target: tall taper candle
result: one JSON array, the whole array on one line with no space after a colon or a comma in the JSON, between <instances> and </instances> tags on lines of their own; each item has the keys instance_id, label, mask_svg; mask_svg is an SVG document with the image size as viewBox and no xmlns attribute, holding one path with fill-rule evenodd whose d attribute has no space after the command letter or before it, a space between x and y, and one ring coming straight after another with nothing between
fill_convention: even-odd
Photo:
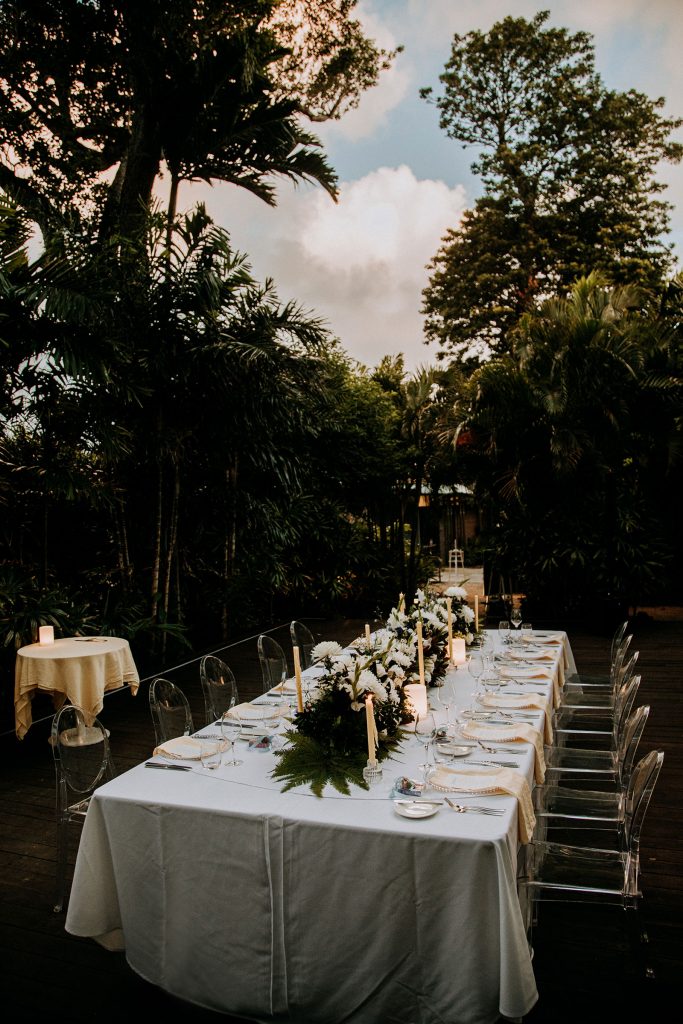
<instances>
[{"instance_id":1,"label":"tall taper candle","mask_svg":"<svg viewBox=\"0 0 683 1024\"><path fill-rule=\"evenodd\" d=\"M474 598L475 628L475 632L479 632L479 597L476 593Z\"/></svg>"},{"instance_id":2,"label":"tall taper candle","mask_svg":"<svg viewBox=\"0 0 683 1024\"><path fill-rule=\"evenodd\" d=\"M453 641L452 618L452 598L447 596L448 633L448 643L447 652L449 663L452 659L453 653Z\"/></svg>"},{"instance_id":3,"label":"tall taper candle","mask_svg":"<svg viewBox=\"0 0 683 1024\"><path fill-rule=\"evenodd\" d=\"M397 611L402 612L403 611L404 603L404 594L400 592L399 597L398 607Z\"/></svg>"},{"instance_id":4,"label":"tall taper candle","mask_svg":"<svg viewBox=\"0 0 683 1024\"><path fill-rule=\"evenodd\" d=\"M418 661L419 681L421 685L425 685L424 659L423 644L423 631L422 620L420 619L417 623L417 641Z\"/></svg>"},{"instance_id":5,"label":"tall taper candle","mask_svg":"<svg viewBox=\"0 0 683 1024\"><path fill-rule=\"evenodd\" d=\"M367 622L365 625L365 636L368 643L371 639L371 635L370 626Z\"/></svg>"},{"instance_id":6,"label":"tall taper candle","mask_svg":"<svg viewBox=\"0 0 683 1024\"><path fill-rule=\"evenodd\" d=\"M303 712L304 709L301 673L300 654L298 646L294 646L293 651L295 674L297 705L298 712Z\"/></svg>"},{"instance_id":7,"label":"tall taper candle","mask_svg":"<svg viewBox=\"0 0 683 1024\"><path fill-rule=\"evenodd\" d=\"M366 715L367 744L368 748L368 762L372 767L376 766L377 762L375 754L375 736L376 728L375 728L373 704L371 695L368 694L365 701Z\"/></svg>"}]
</instances>

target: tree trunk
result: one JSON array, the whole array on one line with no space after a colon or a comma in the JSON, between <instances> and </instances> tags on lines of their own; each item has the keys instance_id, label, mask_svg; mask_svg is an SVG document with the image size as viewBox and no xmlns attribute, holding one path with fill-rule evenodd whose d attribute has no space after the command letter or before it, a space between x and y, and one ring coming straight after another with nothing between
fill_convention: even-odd
<instances>
[{"instance_id":1,"label":"tree trunk","mask_svg":"<svg viewBox=\"0 0 683 1024\"><path fill-rule=\"evenodd\" d=\"M159 453L157 492L157 507L154 532L152 570L150 596L150 618L153 623L158 622L158 605L161 562L162 529L163 515L163 492L164 478L162 457Z\"/></svg>"}]
</instances>

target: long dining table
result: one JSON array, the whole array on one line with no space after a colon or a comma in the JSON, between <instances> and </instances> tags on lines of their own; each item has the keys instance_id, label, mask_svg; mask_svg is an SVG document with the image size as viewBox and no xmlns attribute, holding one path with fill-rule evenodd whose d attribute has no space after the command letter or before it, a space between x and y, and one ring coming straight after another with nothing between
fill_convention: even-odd
<instances>
[{"instance_id":1,"label":"long dining table","mask_svg":"<svg viewBox=\"0 0 683 1024\"><path fill-rule=\"evenodd\" d=\"M523 914L517 897L518 805L513 795L480 796L475 803L503 810L499 816L455 812L444 802L432 816L417 820L398 815L391 793L398 778L419 778L425 751L410 737L383 766L383 779L367 791L351 786L350 796L327 787L320 799L304 786L285 792L271 776L275 755L238 741L242 764L211 771L189 761L190 771L150 771L143 763L98 789L90 803L79 848L66 925L67 931L124 951L131 968L148 981L189 1002L254 1021L318 1024L489 1024L499 1018L522 1019L538 999ZM566 634L557 632L560 642L546 648L542 669L531 681L510 680L506 688L544 692L550 709L565 672L576 670ZM449 676L459 710L471 706L478 687L464 665ZM533 786L535 753L531 744L519 744L516 768ZM473 743L470 762L498 759ZM490 632L486 644L502 657L501 638ZM536 708L534 722L541 730L545 711Z\"/></svg>"}]
</instances>

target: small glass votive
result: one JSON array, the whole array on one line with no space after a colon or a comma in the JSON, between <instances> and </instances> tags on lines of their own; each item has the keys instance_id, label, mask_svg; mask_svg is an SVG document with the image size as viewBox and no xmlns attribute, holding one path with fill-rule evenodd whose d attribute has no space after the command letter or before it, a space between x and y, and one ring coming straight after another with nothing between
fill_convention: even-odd
<instances>
[{"instance_id":1,"label":"small glass votive","mask_svg":"<svg viewBox=\"0 0 683 1024\"><path fill-rule=\"evenodd\" d=\"M368 759L367 763L362 772L364 780L369 786L375 785L382 781L383 776L383 772L381 767L377 761L373 762Z\"/></svg>"}]
</instances>

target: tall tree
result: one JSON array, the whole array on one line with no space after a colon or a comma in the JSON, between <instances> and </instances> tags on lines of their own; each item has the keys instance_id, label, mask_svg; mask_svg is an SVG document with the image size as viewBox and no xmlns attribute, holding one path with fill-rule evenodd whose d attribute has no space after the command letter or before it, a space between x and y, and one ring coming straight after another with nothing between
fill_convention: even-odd
<instances>
[{"instance_id":1,"label":"tall tree","mask_svg":"<svg viewBox=\"0 0 683 1024\"><path fill-rule=\"evenodd\" d=\"M665 567L678 540L662 510L670 503L678 470L671 452L680 437L680 327L668 321L632 287L609 289L594 275L577 283L567 298L551 298L523 317L513 334L512 352L484 364L470 379L469 409L461 404L468 433L463 452L469 460L481 502L490 511L493 556L499 570L529 597L568 609L592 597L616 597L634 605L662 583Z\"/></svg>"},{"instance_id":2,"label":"tall tree","mask_svg":"<svg viewBox=\"0 0 683 1024\"><path fill-rule=\"evenodd\" d=\"M29 5L13 0L5 0L0 8L0 64L4 86L0 91L0 186L30 213L47 238L72 224L76 215L101 214L101 233L142 239L155 181L164 165L171 175L171 220L178 181L184 179L224 180L239 184L273 202L273 175L317 181L334 194L336 181L315 137L305 128L305 119L338 117L378 75L391 57L368 40L351 14L356 0L317 0L309 5L287 0L186 0L138 2L134 0L37 0Z\"/></svg>"},{"instance_id":3,"label":"tall tree","mask_svg":"<svg viewBox=\"0 0 683 1024\"><path fill-rule=\"evenodd\" d=\"M444 92L436 99L441 126L450 138L479 151L472 169L482 177L484 192L458 226L449 231L432 264L432 276L423 296L427 335L441 343L444 352L468 357L509 349L509 330L535 301L568 286L578 277L597 269L615 284L632 283L651 288L659 284L672 266L672 254L663 237L668 229L670 205L658 198L664 187L654 177L660 160L680 161L683 147L669 138L682 121L662 116L663 99L652 100L635 90L620 92L607 89L594 69L594 48L589 34L547 27L547 10L529 20L507 17L485 33L474 31L453 37L451 56L440 79ZM431 89L423 89L422 96L431 98Z\"/></svg>"}]
</instances>

